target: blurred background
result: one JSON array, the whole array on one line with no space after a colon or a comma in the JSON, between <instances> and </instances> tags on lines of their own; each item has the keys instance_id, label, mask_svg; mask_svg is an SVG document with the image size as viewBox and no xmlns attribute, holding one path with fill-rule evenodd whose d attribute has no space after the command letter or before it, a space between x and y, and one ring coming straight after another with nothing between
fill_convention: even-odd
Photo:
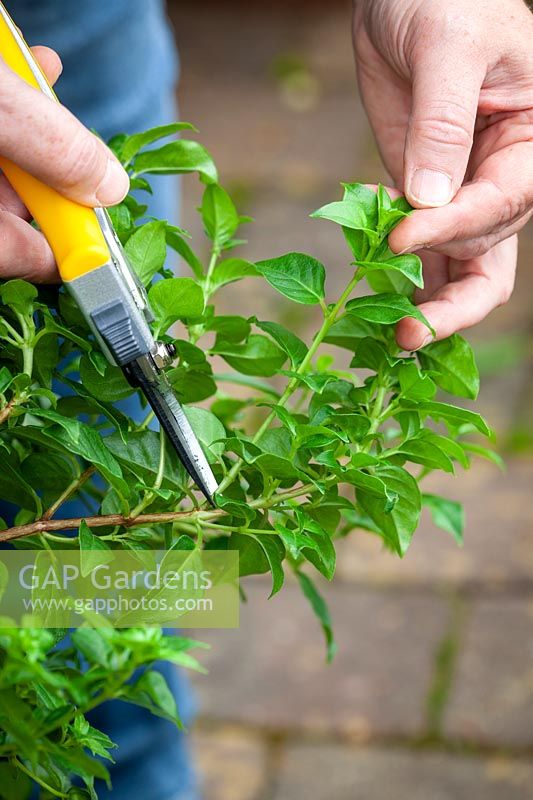
<instances>
[{"instance_id":1,"label":"blurred background","mask_svg":"<svg viewBox=\"0 0 533 800\"><path fill-rule=\"evenodd\" d=\"M533 449L533 271L533 231L523 233L518 286L510 303L469 335L478 353L483 386L478 406L498 432L499 447L508 462L505 474L489 463L477 462L469 473L435 478L428 489L464 502L467 515L466 543L462 550L425 517L404 562L382 550L376 538L358 531L339 546L337 579L323 590L332 612L340 652L332 665L326 667L321 632L296 587L290 584L270 602L268 579L249 582L239 631L198 632L197 637L212 644L212 651L201 658L211 673L195 680L202 710L193 735L207 800L393 800L522 800L533 797ZM311 253L327 264L330 298L344 282L349 256L337 227L308 217L310 211L340 196L339 180L376 181L385 177L356 90L350 35L349 0L257 3L233 0L176 0L168 5L181 55L180 116L200 128L199 138L213 155L240 211L256 218L245 232L249 242L238 253L252 261L296 249ZM220 296L224 307L280 319L289 312L279 295L249 281L249 289L227 287ZM194 212L201 194L196 179L184 179L183 224L201 241L201 229ZM312 309L291 305L290 323L304 334L313 327Z\"/></svg>"}]
</instances>

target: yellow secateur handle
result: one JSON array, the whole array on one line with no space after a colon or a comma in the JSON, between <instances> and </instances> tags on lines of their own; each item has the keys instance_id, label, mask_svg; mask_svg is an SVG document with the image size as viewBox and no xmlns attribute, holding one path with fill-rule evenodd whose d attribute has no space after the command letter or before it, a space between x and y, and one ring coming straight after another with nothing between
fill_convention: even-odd
<instances>
[{"instance_id":1,"label":"yellow secateur handle","mask_svg":"<svg viewBox=\"0 0 533 800\"><path fill-rule=\"evenodd\" d=\"M54 254L62 280L68 282L107 263L110 259L110 253L94 210L68 199L26 172L9 160L0 156L0 167L15 190L41 228ZM33 87L42 91L43 76L30 51L0 1L0 55L11 70ZM47 94L55 95L48 89Z\"/></svg>"}]
</instances>

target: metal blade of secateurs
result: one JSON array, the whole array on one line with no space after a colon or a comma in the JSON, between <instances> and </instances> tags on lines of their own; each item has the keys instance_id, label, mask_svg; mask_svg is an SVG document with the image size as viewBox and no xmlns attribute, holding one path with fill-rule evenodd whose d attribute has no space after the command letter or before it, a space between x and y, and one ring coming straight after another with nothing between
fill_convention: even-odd
<instances>
[{"instance_id":1,"label":"metal blade of secateurs","mask_svg":"<svg viewBox=\"0 0 533 800\"><path fill-rule=\"evenodd\" d=\"M161 425L171 442L188 473L211 505L215 507L214 495L218 487L216 479L207 460L199 442L181 406L177 400L171 387L164 375L159 374L155 382L149 381L140 367L136 362L132 362L128 368L137 385L141 388Z\"/></svg>"}]
</instances>

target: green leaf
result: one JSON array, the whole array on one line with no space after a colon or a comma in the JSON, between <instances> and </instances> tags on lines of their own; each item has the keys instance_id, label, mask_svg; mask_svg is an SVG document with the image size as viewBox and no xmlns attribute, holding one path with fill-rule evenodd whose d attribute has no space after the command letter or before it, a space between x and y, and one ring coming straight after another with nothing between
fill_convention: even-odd
<instances>
[{"instance_id":1,"label":"green leaf","mask_svg":"<svg viewBox=\"0 0 533 800\"><path fill-rule=\"evenodd\" d=\"M229 342L240 342L248 338L251 330L251 325L249 321L242 317L234 315L213 316L206 325L206 329L218 333L217 346L220 340L223 346Z\"/></svg>"},{"instance_id":2,"label":"green leaf","mask_svg":"<svg viewBox=\"0 0 533 800\"><path fill-rule=\"evenodd\" d=\"M34 373L42 386L51 388L53 374L60 359L59 354L59 346L58 337L54 334L49 335L43 334L39 339L34 348Z\"/></svg>"},{"instance_id":3,"label":"green leaf","mask_svg":"<svg viewBox=\"0 0 533 800\"><path fill-rule=\"evenodd\" d=\"M255 325L271 336L274 340L288 355L294 368L298 367L304 359L308 351L307 345L296 335L278 323L274 322L256 320Z\"/></svg>"},{"instance_id":4,"label":"green leaf","mask_svg":"<svg viewBox=\"0 0 533 800\"><path fill-rule=\"evenodd\" d=\"M224 450L224 446L222 441L226 436L226 432L224 427L220 420L212 413L206 409L192 406L184 409L186 415L193 430L203 447L210 462L216 462L221 456Z\"/></svg>"},{"instance_id":5,"label":"green leaf","mask_svg":"<svg viewBox=\"0 0 533 800\"><path fill-rule=\"evenodd\" d=\"M240 258L232 258L221 261L217 264L212 274L210 284L212 292L223 286L242 279L246 277L254 277L259 275L258 271L252 263Z\"/></svg>"},{"instance_id":6,"label":"green leaf","mask_svg":"<svg viewBox=\"0 0 533 800\"><path fill-rule=\"evenodd\" d=\"M156 220L145 224L138 228L128 240L125 246L125 251L134 269L142 283L147 285L152 279L164 266L166 259L166 222Z\"/></svg>"},{"instance_id":7,"label":"green leaf","mask_svg":"<svg viewBox=\"0 0 533 800\"><path fill-rule=\"evenodd\" d=\"M461 444L462 449L468 453L484 458L497 466L501 471L505 470L505 463L502 457L495 451L489 448L470 442L463 441Z\"/></svg>"},{"instance_id":8,"label":"green leaf","mask_svg":"<svg viewBox=\"0 0 533 800\"><path fill-rule=\"evenodd\" d=\"M219 185L213 183L205 187L200 211L206 235L213 243L215 250L220 251L231 240L239 225L240 219L236 209L228 193Z\"/></svg>"},{"instance_id":9,"label":"green leaf","mask_svg":"<svg viewBox=\"0 0 533 800\"><path fill-rule=\"evenodd\" d=\"M209 373L189 367L183 367L181 366L167 371L167 376L176 393L179 400L182 404L197 403L202 401L214 395L218 389L212 377Z\"/></svg>"},{"instance_id":10,"label":"green leaf","mask_svg":"<svg viewBox=\"0 0 533 800\"><path fill-rule=\"evenodd\" d=\"M383 185L379 184L377 193L378 203L378 229L382 234L387 235L401 220L409 215L413 209L404 197L398 198L393 202Z\"/></svg>"},{"instance_id":11,"label":"green leaf","mask_svg":"<svg viewBox=\"0 0 533 800\"><path fill-rule=\"evenodd\" d=\"M192 124L184 122L176 122L155 127L145 131L128 136L122 144L120 151L120 159L126 166L140 150L153 142L171 135L183 130L196 130Z\"/></svg>"},{"instance_id":12,"label":"green leaf","mask_svg":"<svg viewBox=\"0 0 533 800\"><path fill-rule=\"evenodd\" d=\"M134 475L148 486L152 486L158 473L160 458L160 437L158 432L150 430L131 431L124 441L119 434L113 433L105 438L107 448L126 470ZM185 486L187 482L187 475L173 448L167 447L165 451L165 458L163 476L161 487L167 489L174 489Z\"/></svg>"},{"instance_id":13,"label":"green leaf","mask_svg":"<svg viewBox=\"0 0 533 800\"><path fill-rule=\"evenodd\" d=\"M336 410L323 420L325 425L333 425L346 433L351 441L362 441L370 430L371 422L367 415L345 409Z\"/></svg>"},{"instance_id":14,"label":"green leaf","mask_svg":"<svg viewBox=\"0 0 533 800\"><path fill-rule=\"evenodd\" d=\"M424 415L432 417L436 421L442 421L448 425L452 430L456 430L464 425L472 426L482 434L490 438L492 436L492 432L483 418L479 413L449 404L435 401L423 401L416 404L415 409ZM402 405L408 408L414 407L407 400L403 400Z\"/></svg>"},{"instance_id":15,"label":"green leaf","mask_svg":"<svg viewBox=\"0 0 533 800\"><path fill-rule=\"evenodd\" d=\"M262 574L269 571L272 573L272 584L271 597L280 590L284 581L284 575L282 563L285 553L285 549L279 537L271 530L264 534L238 533L233 533L228 540L228 550L239 550L239 571L241 578L249 575Z\"/></svg>"},{"instance_id":16,"label":"green leaf","mask_svg":"<svg viewBox=\"0 0 533 800\"><path fill-rule=\"evenodd\" d=\"M415 305L410 302L408 298L400 294L390 294L384 293L355 298L349 301L345 307L348 313L370 322L388 325L394 324L407 317L413 318L423 323L435 336L435 331Z\"/></svg>"},{"instance_id":17,"label":"green leaf","mask_svg":"<svg viewBox=\"0 0 533 800\"><path fill-rule=\"evenodd\" d=\"M407 254L396 256L389 250L390 254L386 254L382 260L376 260L368 261L362 260L357 263L369 272L368 281L372 282L372 274L376 272L380 273L384 272L392 274L398 273L406 278L415 286L422 289L424 285L421 260L416 254ZM399 286L405 286L401 282ZM372 288L378 289L374 285Z\"/></svg>"},{"instance_id":18,"label":"green leaf","mask_svg":"<svg viewBox=\"0 0 533 800\"><path fill-rule=\"evenodd\" d=\"M330 614L324 599L310 578L304 572L298 571L296 573L302 592L311 605L312 609L320 622L325 636L327 651L327 660L329 664L336 654L337 648L334 638Z\"/></svg>"},{"instance_id":19,"label":"green leaf","mask_svg":"<svg viewBox=\"0 0 533 800\"><path fill-rule=\"evenodd\" d=\"M348 198L343 200L332 202L320 208L311 214L311 218L320 218L329 220L337 223L344 227L356 230L370 230L369 224L364 211L358 203L354 200Z\"/></svg>"},{"instance_id":20,"label":"green leaf","mask_svg":"<svg viewBox=\"0 0 533 800\"><path fill-rule=\"evenodd\" d=\"M30 797L32 789L32 784L28 776L23 773L16 767L6 760L0 762L0 797L4 800L11 800L15 798L22 800L26 800Z\"/></svg>"},{"instance_id":21,"label":"green leaf","mask_svg":"<svg viewBox=\"0 0 533 800\"><path fill-rule=\"evenodd\" d=\"M420 464L431 469L440 469L449 473L454 473L454 466L452 461L448 454L432 439L431 434L425 437L424 432L417 437L404 441L394 452L405 456L414 463ZM389 457L390 451L385 451L382 456L385 458Z\"/></svg>"},{"instance_id":22,"label":"green leaf","mask_svg":"<svg viewBox=\"0 0 533 800\"><path fill-rule=\"evenodd\" d=\"M434 382L429 376L422 373L414 363L406 362L398 365L398 371L401 394L406 397L413 400L421 400L432 399L436 392L436 387Z\"/></svg>"},{"instance_id":23,"label":"green leaf","mask_svg":"<svg viewBox=\"0 0 533 800\"><path fill-rule=\"evenodd\" d=\"M212 352L222 356L227 363L234 369L246 375L268 377L276 374L286 361L287 355L268 338L257 334L252 334L244 344L225 342L217 343Z\"/></svg>"},{"instance_id":24,"label":"green leaf","mask_svg":"<svg viewBox=\"0 0 533 800\"><path fill-rule=\"evenodd\" d=\"M283 549L279 547L279 541L274 541L279 537L273 537L270 533L260 534L254 534L242 532L257 542L263 551L269 565L270 570L272 574L272 588L269 596L270 598L278 592L282 588L284 581L284 573L282 563L283 553Z\"/></svg>"},{"instance_id":25,"label":"green leaf","mask_svg":"<svg viewBox=\"0 0 533 800\"><path fill-rule=\"evenodd\" d=\"M121 368L113 366L106 360L104 367L104 374L102 375L98 372L93 363L88 356L84 355L81 359L79 371L82 384L97 400L110 403L115 403L132 395L135 391L132 386L128 383Z\"/></svg>"},{"instance_id":26,"label":"green leaf","mask_svg":"<svg viewBox=\"0 0 533 800\"><path fill-rule=\"evenodd\" d=\"M387 512L390 512L398 500L398 495L396 491L390 488L382 477L377 474L370 474L359 469L351 469L349 468L342 471L342 481L348 483L356 488L356 496L359 501L360 497L368 495L377 498L380 502L380 508Z\"/></svg>"},{"instance_id":27,"label":"green leaf","mask_svg":"<svg viewBox=\"0 0 533 800\"><path fill-rule=\"evenodd\" d=\"M344 188L344 195L341 201L330 203L314 212L310 217L327 219L354 230L368 230L372 232L377 222L377 196L374 190L360 183L342 184Z\"/></svg>"},{"instance_id":28,"label":"green leaf","mask_svg":"<svg viewBox=\"0 0 533 800\"><path fill-rule=\"evenodd\" d=\"M180 229L167 223L166 228L166 239L167 245L179 254L191 268L196 278L201 279L204 271L203 266L200 260L191 248L184 238Z\"/></svg>"},{"instance_id":29,"label":"green leaf","mask_svg":"<svg viewBox=\"0 0 533 800\"><path fill-rule=\"evenodd\" d=\"M350 363L351 367L363 368L372 370L377 373L383 368L389 367L393 365L393 361L389 356L388 352L382 343L370 337L361 339L356 349L354 357Z\"/></svg>"},{"instance_id":30,"label":"green leaf","mask_svg":"<svg viewBox=\"0 0 533 800\"><path fill-rule=\"evenodd\" d=\"M157 174L177 174L197 171L207 183L215 183L218 179L217 170L210 155L202 145L194 141L180 139L156 149L146 151L139 154L135 159L133 166L135 175L150 173Z\"/></svg>"},{"instance_id":31,"label":"green leaf","mask_svg":"<svg viewBox=\"0 0 533 800\"><path fill-rule=\"evenodd\" d=\"M178 320L201 316L204 309L203 292L199 285L191 278L170 278L158 281L151 286L148 293L148 298L157 321L157 332L166 332L170 326Z\"/></svg>"},{"instance_id":32,"label":"green leaf","mask_svg":"<svg viewBox=\"0 0 533 800\"><path fill-rule=\"evenodd\" d=\"M71 460L57 453L49 452L41 452L33 451L25 458L21 465L21 472L28 484L39 489L57 492L61 492L78 474Z\"/></svg>"},{"instance_id":33,"label":"green leaf","mask_svg":"<svg viewBox=\"0 0 533 800\"><path fill-rule=\"evenodd\" d=\"M79 529L80 561L81 573L84 578L99 564L105 564L113 561L113 555L108 544L99 537L93 534L86 522L82 519Z\"/></svg>"},{"instance_id":34,"label":"green leaf","mask_svg":"<svg viewBox=\"0 0 533 800\"><path fill-rule=\"evenodd\" d=\"M358 316L350 314L344 314L330 329L324 341L352 351L356 350L361 340L365 338L375 339L381 336L379 325L370 323Z\"/></svg>"},{"instance_id":35,"label":"green leaf","mask_svg":"<svg viewBox=\"0 0 533 800\"><path fill-rule=\"evenodd\" d=\"M250 524L256 518L257 512L245 502L217 493L216 496L216 504L218 508L222 509L232 516L245 520L246 524Z\"/></svg>"},{"instance_id":36,"label":"green leaf","mask_svg":"<svg viewBox=\"0 0 533 800\"><path fill-rule=\"evenodd\" d=\"M4 394L11 384L14 377L6 366L2 366L0 369L0 394Z\"/></svg>"},{"instance_id":37,"label":"green leaf","mask_svg":"<svg viewBox=\"0 0 533 800\"><path fill-rule=\"evenodd\" d=\"M129 487L123 477L120 466L102 439L95 430L82 422L64 417L52 411L43 409L32 409L32 415L49 421L53 424L40 430L44 436L58 442L68 450L79 455L87 461L95 465L98 470L120 494L126 497L130 494Z\"/></svg>"},{"instance_id":38,"label":"green leaf","mask_svg":"<svg viewBox=\"0 0 533 800\"><path fill-rule=\"evenodd\" d=\"M418 357L423 368L433 372L433 379L441 389L454 395L471 399L476 399L479 391L479 376L473 351L468 342L457 333L448 338L428 345L417 353Z\"/></svg>"},{"instance_id":39,"label":"green leaf","mask_svg":"<svg viewBox=\"0 0 533 800\"><path fill-rule=\"evenodd\" d=\"M256 263L256 268L275 289L286 297L296 302L304 304L315 304L324 299L325 269L321 263L309 255L292 252L274 259L267 260Z\"/></svg>"},{"instance_id":40,"label":"green leaf","mask_svg":"<svg viewBox=\"0 0 533 800\"><path fill-rule=\"evenodd\" d=\"M134 224L134 222L130 211L125 203L119 203L121 204L109 208L108 211L113 227L122 243L129 235Z\"/></svg>"},{"instance_id":41,"label":"green leaf","mask_svg":"<svg viewBox=\"0 0 533 800\"><path fill-rule=\"evenodd\" d=\"M175 699L163 675L155 670L150 670L141 674L134 684L127 684L120 689L119 697L124 700L147 709L153 714L174 723L179 729L183 727L179 717Z\"/></svg>"},{"instance_id":42,"label":"green leaf","mask_svg":"<svg viewBox=\"0 0 533 800\"><path fill-rule=\"evenodd\" d=\"M23 468L16 463L16 459L11 460L4 452L2 455L2 468L0 471L0 498L11 503L16 502L17 505L27 509L35 510L39 514L41 510L39 499L35 491L22 473Z\"/></svg>"},{"instance_id":43,"label":"green leaf","mask_svg":"<svg viewBox=\"0 0 533 800\"><path fill-rule=\"evenodd\" d=\"M407 471L400 467L388 465L375 470L375 476L385 483L388 492L397 494L397 500L390 511L384 510L383 501L374 495L363 491L357 492L357 499L359 504L380 530L381 535L389 546L401 556L407 551L413 534L417 527L421 508L421 497L417 482Z\"/></svg>"},{"instance_id":44,"label":"green leaf","mask_svg":"<svg viewBox=\"0 0 533 800\"><path fill-rule=\"evenodd\" d=\"M465 523L464 510L460 503L432 494L426 493L422 494L422 504L429 508L434 524L443 530L451 534L459 545L463 545L463 535Z\"/></svg>"},{"instance_id":45,"label":"green leaf","mask_svg":"<svg viewBox=\"0 0 533 800\"><path fill-rule=\"evenodd\" d=\"M117 747L108 736L104 733L91 726L82 714L78 712L70 728L77 742L91 751L93 755L97 755L113 761L109 753L110 749Z\"/></svg>"},{"instance_id":46,"label":"green leaf","mask_svg":"<svg viewBox=\"0 0 533 800\"><path fill-rule=\"evenodd\" d=\"M71 638L74 644L88 660L90 664L97 664L108 669L111 665L112 653L112 647L102 633L97 629L85 627L81 627L71 633Z\"/></svg>"},{"instance_id":47,"label":"green leaf","mask_svg":"<svg viewBox=\"0 0 533 800\"><path fill-rule=\"evenodd\" d=\"M302 553L316 568L322 574L329 580L333 579L336 566L336 552L330 534L320 525L318 521L305 512L297 511L296 513L299 524L312 544L303 545L301 549Z\"/></svg>"},{"instance_id":48,"label":"green leaf","mask_svg":"<svg viewBox=\"0 0 533 800\"><path fill-rule=\"evenodd\" d=\"M3 303L15 311L25 315L32 313L34 301L37 299L38 293L36 288L32 284L20 279L14 279L0 285L0 297Z\"/></svg>"},{"instance_id":49,"label":"green leaf","mask_svg":"<svg viewBox=\"0 0 533 800\"><path fill-rule=\"evenodd\" d=\"M368 187L362 184L356 183L352 184L344 184L344 196L342 201L331 203L314 212L311 216L330 220L342 226L344 235L357 261L365 258L370 248L375 248L379 242L378 234L375 229L378 221L378 206L376 193Z\"/></svg>"},{"instance_id":50,"label":"green leaf","mask_svg":"<svg viewBox=\"0 0 533 800\"><path fill-rule=\"evenodd\" d=\"M87 414L106 417L120 432L122 437L127 433L129 426L128 418L115 406L102 402L92 395L84 385L78 382L72 381L65 376L62 376L62 382L71 388L76 394L72 396L61 397L58 402L57 409L63 416L76 417L81 414Z\"/></svg>"}]
</instances>

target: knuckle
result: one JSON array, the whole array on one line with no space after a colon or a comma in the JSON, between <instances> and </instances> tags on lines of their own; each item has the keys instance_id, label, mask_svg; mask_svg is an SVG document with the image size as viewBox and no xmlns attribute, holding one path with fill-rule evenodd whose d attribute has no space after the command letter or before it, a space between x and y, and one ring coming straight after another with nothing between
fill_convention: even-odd
<instances>
[{"instance_id":1,"label":"knuckle","mask_svg":"<svg viewBox=\"0 0 533 800\"><path fill-rule=\"evenodd\" d=\"M88 183L92 186L98 186L104 171L105 165L95 136L79 125L72 137L64 145L64 152L60 178L66 188L76 187L83 183Z\"/></svg>"},{"instance_id":2,"label":"knuckle","mask_svg":"<svg viewBox=\"0 0 533 800\"><path fill-rule=\"evenodd\" d=\"M498 294L498 307L502 306L508 303L511 297L514 288L512 284L505 283L499 287Z\"/></svg>"},{"instance_id":3,"label":"knuckle","mask_svg":"<svg viewBox=\"0 0 533 800\"><path fill-rule=\"evenodd\" d=\"M426 104L423 115L413 120L413 132L418 142L423 142L427 145L445 146L451 148L469 149L472 145L474 121L473 114L466 109L458 102L448 101L442 103L430 105Z\"/></svg>"},{"instance_id":4,"label":"knuckle","mask_svg":"<svg viewBox=\"0 0 533 800\"><path fill-rule=\"evenodd\" d=\"M520 219L524 216L526 222L533 209L533 197L528 196L530 192L510 192L501 187L494 179L489 182L496 193L495 201L497 216L494 227L498 231L502 226L506 226L510 223Z\"/></svg>"}]
</instances>

